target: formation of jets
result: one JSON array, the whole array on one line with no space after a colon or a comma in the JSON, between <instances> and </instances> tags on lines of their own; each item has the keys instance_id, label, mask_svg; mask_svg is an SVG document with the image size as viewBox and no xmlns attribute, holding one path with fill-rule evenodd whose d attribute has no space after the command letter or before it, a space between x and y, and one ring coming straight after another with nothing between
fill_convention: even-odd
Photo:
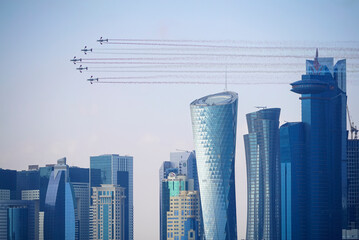
<instances>
[{"instance_id":1,"label":"formation of jets","mask_svg":"<svg viewBox=\"0 0 359 240\"><path fill-rule=\"evenodd\" d=\"M76 56L74 56L74 58L69 60L75 64L78 62L82 62L83 59L81 58L76 58ZM88 54L86 53L91 52L94 50L91 48L87 48L87 46L80 50L85 53L83 54ZM85 70L88 70L88 67L83 67L81 64L80 66L75 69L81 72L80 73ZM94 81L99 81L99 78L95 78L92 76L86 81L89 81L92 85ZM99 42L102 45L104 42L108 42L108 39L103 39L103 37L99 37L101 38L95 41Z\"/></svg>"}]
</instances>

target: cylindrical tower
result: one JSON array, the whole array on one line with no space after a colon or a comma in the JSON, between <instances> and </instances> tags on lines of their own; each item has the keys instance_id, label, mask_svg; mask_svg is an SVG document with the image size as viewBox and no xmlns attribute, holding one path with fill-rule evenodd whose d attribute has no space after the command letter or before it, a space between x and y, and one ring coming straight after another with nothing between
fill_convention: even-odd
<instances>
[{"instance_id":1,"label":"cylindrical tower","mask_svg":"<svg viewBox=\"0 0 359 240\"><path fill-rule=\"evenodd\" d=\"M233 92L224 92L211 95L193 101L190 106L191 110L193 133L196 152L198 175L203 218L204 230L206 239L217 240L237 240L235 186L235 176L234 172L235 160L237 114L238 94Z\"/></svg>"}]
</instances>

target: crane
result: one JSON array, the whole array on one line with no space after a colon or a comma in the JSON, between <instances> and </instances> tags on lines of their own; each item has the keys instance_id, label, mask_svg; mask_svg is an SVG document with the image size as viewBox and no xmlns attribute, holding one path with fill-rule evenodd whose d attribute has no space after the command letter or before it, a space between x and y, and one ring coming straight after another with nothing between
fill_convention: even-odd
<instances>
[{"instance_id":1,"label":"crane","mask_svg":"<svg viewBox=\"0 0 359 240\"><path fill-rule=\"evenodd\" d=\"M354 122L351 121L349 110L348 105L347 106L347 113L350 126L350 130L351 138L352 139L357 139L358 138L357 133L358 135L358 129L355 125L354 127ZM353 132L354 134L354 138L353 137Z\"/></svg>"}]
</instances>

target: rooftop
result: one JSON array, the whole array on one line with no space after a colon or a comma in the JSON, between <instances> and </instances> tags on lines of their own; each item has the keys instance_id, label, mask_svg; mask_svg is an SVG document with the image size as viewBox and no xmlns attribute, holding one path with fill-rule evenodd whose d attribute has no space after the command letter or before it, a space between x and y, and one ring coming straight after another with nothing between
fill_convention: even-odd
<instances>
[{"instance_id":1,"label":"rooftop","mask_svg":"<svg viewBox=\"0 0 359 240\"><path fill-rule=\"evenodd\" d=\"M226 91L228 92L223 92L206 96L199 99L194 100L191 104L191 105L200 106L210 106L223 105L232 103L236 100L238 99L238 94L234 92L230 92Z\"/></svg>"}]
</instances>

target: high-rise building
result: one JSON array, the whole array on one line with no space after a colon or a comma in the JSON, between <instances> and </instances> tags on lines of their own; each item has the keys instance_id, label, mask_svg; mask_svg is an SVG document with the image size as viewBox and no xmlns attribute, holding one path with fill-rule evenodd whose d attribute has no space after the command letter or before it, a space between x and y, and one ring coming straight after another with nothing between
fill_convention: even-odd
<instances>
[{"instance_id":1,"label":"high-rise building","mask_svg":"<svg viewBox=\"0 0 359 240\"><path fill-rule=\"evenodd\" d=\"M180 176L185 177L187 184L191 190L199 191L198 183L197 168L195 155L195 151L183 151L177 152L170 153L170 161L165 161L161 166L159 171L160 199L160 239L162 240L166 239L166 233L167 229L166 224L167 212L169 209L169 195L167 183L164 183L170 174L174 174Z\"/></svg>"},{"instance_id":2,"label":"high-rise building","mask_svg":"<svg viewBox=\"0 0 359 240\"><path fill-rule=\"evenodd\" d=\"M92 156L90 158L90 181L91 187L98 187L102 184L108 184L119 185L118 179L119 179L118 173L123 171L128 172L128 196L126 196L128 199L128 208L124 210L127 212L124 216L128 216L128 221L126 221L126 226L128 223L128 229L126 232L125 239L133 240L133 177L133 156L120 156L116 154L106 154L108 155ZM123 175L119 177L123 180ZM96 171L100 170L100 172Z\"/></svg>"},{"instance_id":3,"label":"high-rise building","mask_svg":"<svg viewBox=\"0 0 359 240\"><path fill-rule=\"evenodd\" d=\"M170 208L167 212L167 240L199 240L200 238L201 219L200 206L199 195L198 191L181 191L176 195L170 196Z\"/></svg>"},{"instance_id":4,"label":"high-rise building","mask_svg":"<svg viewBox=\"0 0 359 240\"><path fill-rule=\"evenodd\" d=\"M348 220L348 229L359 229L359 139L349 139L347 147L347 185L348 189L347 194L348 192L347 198Z\"/></svg>"},{"instance_id":5,"label":"high-rise building","mask_svg":"<svg viewBox=\"0 0 359 240\"><path fill-rule=\"evenodd\" d=\"M76 223L76 231L78 235L78 240L89 240L89 202L90 197L89 192L90 194L89 187L89 168L69 167L69 181L72 187L74 194L77 208L76 209L76 217L78 220Z\"/></svg>"},{"instance_id":6,"label":"high-rise building","mask_svg":"<svg viewBox=\"0 0 359 240\"><path fill-rule=\"evenodd\" d=\"M304 155L305 148L304 135L304 123L300 122L286 123L280 127L280 147L281 177L281 240L308 239L305 230L307 227L307 221L308 215L306 208L306 191L307 187L306 176L306 167Z\"/></svg>"},{"instance_id":7,"label":"high-rise building","mask_svg":"<svg viewBox=\"0 0 359 240\"><path fill-rule=\"evenodd\" d=\"M160 208L160 239L166 240L167 238L167 221L168 223L167 215L168 211L170 211L171 206L170 201L170 197L178 196L179 195L181 191L187 191L189 186L188 185L187 177L184 175L178 175L177 176L175 172L170 172L168 176L164 179L162 180L161 185Z\"/></svg>"},{"instance_id":8,"label":"high-rise building","mask_svg":"<svg viewBox=\"0 0 359 240\"><path fill-rule=\"evenodd\" d=\"M36 216L38 216L39 208L39 201L7 200L0 200L0 239L9 239L20 240L24 239L33 240L38 240L38 226L36 220Z\"/></svg>"},{"instance_id":9,"label":"high-rise building","mask_svg":"<svg viewBox=\"0 0 359 240\"><path fill-rule=\"evenodd\" d=\"M270 108L247 114L248 134L244 135L245 150L246 154L247 178L247 226L246 239L257 240L280 240L280 176L279 145L279 122L280 108Z\"/></svg>"},{"instance_id":10,"label":"high-rise building","mask_svg":"<svg viewBox=\"0 0 359 240\"><path fill-rule=\"evenodd\" d=\"M58 164L54 166L54 170L52 171L49 179L48 188L46 193L44 217L44 239L63 240L74 240L77 234L76 229L76 204L74 191L69 181L69 168L66 164L66 158L58 160Z\"/></svg>"},{"instance_id":11,"label":"high-rise building","mask_svg":"<svg viewBox=\"0 0 359 240\"><path fill-rule=\"evenodd\" d=\"M342 60L338 61L334 67L333 58L318 58L318 51L314 60L315 61L307 60L306 64L307 68L307 74L302 76L301 80L291 84L293 92L301 94L303 134L295 133L299 136L304 136L303 158L305 169L304 182L294 182L295 176L289 184L292 190L296 186L304 187L305 196L291 196L291 202L303 206L306 222L303 226L302 224L294 225L292 220L292 225L281 225L291 228L292 234L286 239L341 239L342 235L342 211L342 170L346 164L346 75L345 71L346 61ZM281 153L286 151L290 152L295 151L290 147L296 147L290 144L286 146L281 146ZM286 221L294 216L286 215L284 219L282 214L282 220ZM292 164L300 158L296 157L288 160ZM281 229L283 231L288 233L288 229ZM299 235L294 235L294 232L299 232Z\"/></svg>"},{"instance_id":12,"label":"high-rise building","mask_svg":"<svg viewBox=\"0 0 359 240\"><path fill-rule=\"evenodd\" d=\"M236 136L238 94L233 92L224 92L211 95L195 100L190 104L194 139L196 154L198 175L201 203L201 207L203 218L204 234L206 239L217 240L233 240L237 239L236 209L235 188L235 158Z\"/></svg>"},{"instance_id":13,"label":"high-rise building","mask_svg":"<svg viewBox=\"0 0 359 240\"><path fill-rule=\"evenodd\" d=\"M1 169L0 167L0 200L15 200L16 198L16 183L17 171L15 170L11 170Z\"/></svg>"},{"instance_id":14,"label":"high-rise building","mask_svg":"<svg viewBox=\"0 0 359 240\"><path fill-rule=\"evenodd\" d=\"M31 167L32 170L28 170L18 171L17 174L16 184L17 189L16 198L20 200L22 195L22 191L27 190L39 190L40 188L40 174L39 170L33 167L35 165L30 165L29 168Z\"/></svg>"},{"instance_id":15,"label":"high-rise building","mask_svg":"<svg viewBox=\"0 0 359 240\"><path fill-rule=\"evenodd\" d=\"M92 239L101 240L106 240L110 239L115 240L123 240L125 237L125 221L124 217L125 205L124 199L126 198L124 188L117 185L109 184L101 184L101 187L93 187L93 193L91 197L92 199L93 205L91 206L92 210L92 218L91 222L92 228Z\"/></svg>"}]
</instances>

